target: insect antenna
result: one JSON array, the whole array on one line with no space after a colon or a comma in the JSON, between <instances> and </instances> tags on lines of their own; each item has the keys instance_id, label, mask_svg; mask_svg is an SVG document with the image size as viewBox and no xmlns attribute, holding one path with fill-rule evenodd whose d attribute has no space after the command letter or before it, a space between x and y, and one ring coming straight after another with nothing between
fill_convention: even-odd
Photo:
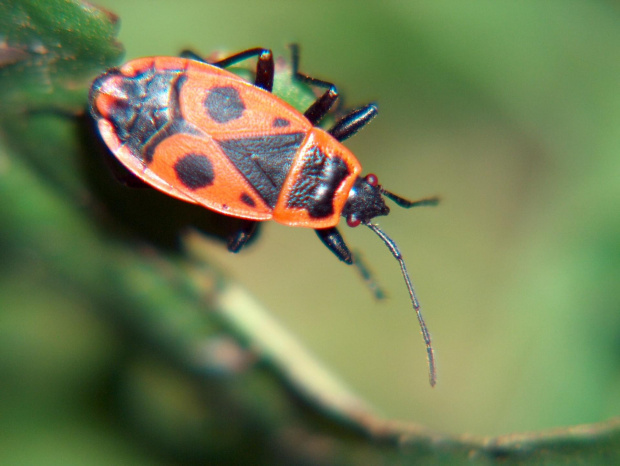
<instances>
[{"instance_id":1,"label":"insect antenna","mask_svg":"<svg viewBox=\"0 0 620 466\"><path fill-rule=\"evenodd\" d=\"M420 206L435 206L439 203L440 199L438 196L429 197L420 199L413 201L408 200L397 195L379 186L378 188L382 194L394 202L401 207L408 208Z\"/></svg>"},{"instance_id":2,"label":"insect antenna","mask_svg":"<svg viewBox=\"0 0 620 466\"><path fill-rule=\"evenodd\" d=\"M423 338L426 346L429 371L429 379L431 387L436 385L436 367L433 347L432 346L430 334L427 328L421 312L421 307L416 295L404 261L402 255L393 240L389 237L376 225L370 223L364 223L376 234L381 238L392 254L398 261L408 290L413 307L416 313ZM400 205L398 201L394 201ZM386 194L386 196L392 198ZM400 199L398 196L394 196Z\"/></svg>"}]
</instances>

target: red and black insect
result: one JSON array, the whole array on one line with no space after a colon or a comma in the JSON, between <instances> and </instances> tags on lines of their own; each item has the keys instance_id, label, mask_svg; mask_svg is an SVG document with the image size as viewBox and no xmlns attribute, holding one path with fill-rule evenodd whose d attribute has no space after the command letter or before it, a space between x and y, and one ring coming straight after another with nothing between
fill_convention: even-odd
<instances>
[{"instance_id":1,"label":"red and black insect","mask_svg":"<svg viewBox=\"0 0 620 466\"><path fill-rule=\"evenodd\" d=\"M137 59L109 70L95 80L90 90L90 109L104 142L119 161L136 176L148 184L174 197L227 215L244 219L243 226L229 238L228 249L237 253L252 236L258 222L272 219L285 225L313 228L326 246L344 263L353 264L354 258L336 226L341 215L352 228L363 223L379 236L399 263L419 322L427 349L431 386L436 380L434 356L430 336L423 319L418 301L401 254L396 245L371 219L390 213L383 196L404 208L438 203L436 198L408 201L384 189L373 174L361 176L361 166L356 158L341 142L353 135L377 115L377 106L372 103L350 112L327 131L316 126L330 110L339 96L336 87L328 82L306 76L297 71L298 53L293 47L293 71L295 77L310 85L326 89L322 95L302 114L272 93L274 66L272 51L260 48L251 49L211 64L191 52L184 52L181 57L154 57ZM258 58L254 84L224 69L252 57Z\"/></svg>"}]
</instances>

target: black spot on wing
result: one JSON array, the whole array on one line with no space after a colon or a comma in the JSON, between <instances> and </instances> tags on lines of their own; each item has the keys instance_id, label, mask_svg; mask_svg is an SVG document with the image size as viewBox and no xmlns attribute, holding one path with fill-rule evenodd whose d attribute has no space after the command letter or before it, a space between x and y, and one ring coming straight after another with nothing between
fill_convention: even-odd
<instances>
[{"instance_id":1,"label":"black spot on wing","mask_svg":"<svg viewBox=\"0 0 620 466\"><path fill-rule=\"evenodd\" d=\"M305 136L305 132L288 134L270 135L258 137L240 138L217 141L220 146L228 157L256 190L269 206L275 207L282 186L291 167L292 162Z\"/></svg>"},{"instance_id":2,"label":"black spot on wing","mask_svg":"<svg viewBox=\"0 0 620 466\"><path fill-rule=\"evenodd\" d=\"M174 165L174 169L179 179L184 186L191 190L195 190L206 187L213 184L214 176L213 167L211 162L207 156L198 154L186 154L178 159Z\"/></svg>"},{"instance_id":3,"label":"black spot on wing","mask_svg":"<svg viewBox=\"0 0 620 466\"><path fill-rule=\"evenodd\" d=\"M235 88L228 86L223 87L215 87L209 90L204 101L205 108L210 117L217 123L223 124L241 117L245 109L245 106L238 92Z\"/></svg>"},{"instance_id":4,"label":"black spot on wing","mask_svg":"<svg viewBox=\"0 0 620 466\"><path fill-rule=\"evenodd\" d=\"M310 216L314 218L324 218L334 214L333 200L336 190L350 173L346 163L339 157L329 157L318 147L313 147L309 152L299 177L294 184L287 201L287 206L291 208L301 208L307 210Z\"/></svg>"},{"instance_id":5,"label":"black spot on wing","mask_svg":"<svg viewBox=\"0 0 620 466\"><path fill-rule=\"evenodd\" d=\"M290 121L286 119L282 118L275 118L272 123L272 127L276 128L277 127L286 127L290 126Z\"/></svg>"},{"instance_id":6,"label":"black spot on wing","mask_svg":"<svg viewBox=\"0 0 620 466\"><path fill-rule=\"evenodd\" d=\"M248 194L244 192L240 197L240 199L242 202L250 207L255 207L256 205L253 199Z\"/></svg>"}]
</instances>

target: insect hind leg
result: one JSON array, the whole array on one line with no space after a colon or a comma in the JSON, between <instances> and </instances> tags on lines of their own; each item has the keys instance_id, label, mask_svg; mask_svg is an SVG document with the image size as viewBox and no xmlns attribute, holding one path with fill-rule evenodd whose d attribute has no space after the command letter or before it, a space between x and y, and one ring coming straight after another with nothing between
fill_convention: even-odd
<instances>
[{"instance_id":1,"label":"insect hind leg","mask_svg":"<svg viewBox=\"0 0 620 466\"><path fill-rule=\"evenodd\" d=\"M251 220L245 220L239 228L228 237L228 247L229 251L236 253L240 251L252 238L257 232L257 227L259 222Z\"/></svg>"},{"instance_id":2,"label":"insect hind leg","mask_svg":"<svg viewBox=\"0 0 620 466\"><path fill-rule=\"evenodd\" d=\"M190 59L196 61L204 63L208 63L208 61L192 50L187 49L180 52L179 56L182 58Z\"/></svg>"},{"instance_id":3,"label":"insect hind leg","mask_svg":"<svg viewBox=\"0 0 620 466\"><path fill-rule=\"evenodd\" d=\"M273 55L271 50L259 47L246 50L215 62L210 63L191 50L185 50L181 52L180 57L186 58L206 63L222 68L227 68L247 59L257 56L258 58L256 69L255 85L269 92L272 91L275 71L274 64Z\"/></svg>"}]
</instances>

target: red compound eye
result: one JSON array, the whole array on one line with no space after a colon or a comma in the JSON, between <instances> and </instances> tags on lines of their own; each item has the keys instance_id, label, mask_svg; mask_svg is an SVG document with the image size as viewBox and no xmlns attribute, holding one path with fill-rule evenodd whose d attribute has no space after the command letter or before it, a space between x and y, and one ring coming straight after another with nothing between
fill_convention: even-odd
<instances>
[{"instance_id":1,"label":"red compound eye","mask_svg":"<svg viewBox=\"0 0 620 466\"><path fill-rule=\"evenodd\" d=\"M347 218L347 223L349 227L354 227L352 228L359 226L361 222L361 219L358 217L354 215L352 215Z\"/></svg>"},{"instance_id":2,"label":"red compound eye","mask_svg":"<svg viewBox=\"0 0 620 466\"><path fill-rule=\"evenodd\" d=\"M374 187L377 187L378 185L378 179L376 175L371 173L367 175L366 174L365 180L368 184Z\"/></svg>"}]
</instances>

